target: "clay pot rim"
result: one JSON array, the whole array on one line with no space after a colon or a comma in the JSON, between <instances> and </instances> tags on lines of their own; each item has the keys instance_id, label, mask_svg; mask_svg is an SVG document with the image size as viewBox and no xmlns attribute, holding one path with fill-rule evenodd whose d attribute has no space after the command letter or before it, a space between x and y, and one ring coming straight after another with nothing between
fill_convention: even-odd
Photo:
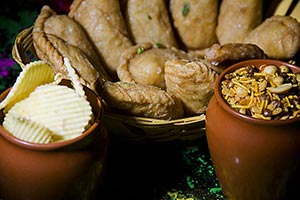
<instances>
[{"instance_id":1,"label":"clay pot rim","mask_svg":"<svg viewBox=\"0 0 300 200\"><path fill-rule=\"evenodd\" d=\"M50 151L60 149L74 144L89 136L100 124L103 120L102 121L103 115L103 108L101 99L95 92L90 89L86 87L84 87L85 92L86 90L90 94L95 96L91 98L96 98L97 110L96 116L93 107L93 112L95 116L93 124L84 132L79 136L69 140L59 142L55 142L47 144L44 144L29 142L15 137L10 133L0 124L0 137L2 136L3 137L10 142L22 148L33 150L44 151ZM8 93L12 87L10 87L5 90L0 96L1 96L5 97Z\"/></svg>"},{"instance_id":2,"label":"clay pot rim","mask_svg":"<svg viewBox=\"0 0 300 200\"><path fill-rule=\"evenodd\" d=\"M217 101L221 106L224 109L229 113L234 116L247 122L252 123L258 124L262 125L273 126L285 125L297 122L299 123L300 121L300 117L284 120L268 120L253 118L253 117L242 114L233 109L224 99L221 93L220 89L221 81L224 80L225 73L226 74L236 70L237 69L245 66L248 65L260 66L264 64L273 64L277 66L284 64L285 65L289 67L294 71L292 72L300 72L300 68L297 66L283 61L271 59L250 59L252 60L247 60L236 63L225 69L219 76L216 81L214 89L214 94Z\"/></svg>"}]
</instances>

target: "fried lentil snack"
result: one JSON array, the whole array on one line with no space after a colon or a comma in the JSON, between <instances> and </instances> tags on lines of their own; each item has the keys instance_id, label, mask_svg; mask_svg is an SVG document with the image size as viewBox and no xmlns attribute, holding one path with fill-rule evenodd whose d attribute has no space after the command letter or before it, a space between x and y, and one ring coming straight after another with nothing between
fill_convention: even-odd
<instances>
[{"instance_id":1,"label":"fried lentil snack","mask_svg":"<svg viewBox=\"0 0 300 200\"><path fill-rule=\"evenodd\" d=\"M208 1L190 0L185 1L179 0L170 0L170 9L173 20L173 24L177 31L180 39L186 47L188 49L201 49L206 48L210 46L217 41L216 35L215 33L217 24L218 6L218 0L206 0Z\"/></svg>"},{"instance_id":2,"label":"fried lentil snack","mask_svg":"<svg viewBox=\"0 0 300 200\"><path fill-rule=\"evenodd\" d=\"M250 43L255 44L265 51L264 52L269 56L268 57L276 59L282 59L282 60L291 58L296 54L299 49L300 45L300 23L295 19L289 16L281 16L272 16L268 18L261 24L249 33L244 40L245 43Z\"/></svg>"},{"instance_id":3,"label":"fried lentil snack","mask_svg":"<svg viewBox=\"0 0 300 200\"><path fill-rule=\"evenodd\" d=\"M222 0L220 7L220 11L218 17L218 24L216 29L216 33L218 38L218 40L221 45L227 43L242 43L246 35L261 23L262 19L263 11L263 1L259 0Z\"/></svg>"},{"instance_id":4,"label":"fried lentil snack","mask_svg":"<svg viewBox=\"0 0 300 200\"><path fill-rule=\"evenodd\" d=\"M35 21L33 29L33 33L41 32L45 32L47 34L51 34L56 36L63 40L69 44L77 47L86 55L93 65L98 72L106 76L106 79L110 79L103 67L102 63L101 63L98 55L95 50L92 42L88 38L86 34L80 24L79 24L67 15L57 15L50 7L46 5L47 6L43 6L38 16Z\"/></svg>"},{"instance_id":5,"label":"fried lentil snack","mask_svg":"<svg viewBox=\"0 0 300 200\"><path fill-rule=\"evenodd\" d=\"M120 9L120 5L118 0L74 0L70 8L69 16L82 25L82 26L87 33L89 37L94 44L103 64L107 71L110 76L114 79L116 78L116 69L119 64L119 59L123 51L133 45L128 36L128 33L125 22Z\"/></svg>"},{"instance_id":6,"label":"fried lentil snack","mask_svg":"<svg viewBox=\"0 0 300 200\"><path fill-rule=\"evenodd\" d=\"M205 113L209 102L213 94L214 87L218 74L209 67L210 63L204 60L194 61L179 59L177 60L167 61L165 65L165 76L167 91L168 93L173 95L182 101L185 113L188 116L192 116L200 114Z\"/></svg>"},{"instance_id":7,"label":"fried lentil snack","mask_svg":"<svg viewBox=\"0 0 300 200\"><path fill-rule=\"evenodd\" d=\"M171 60L181 58L189 59L191 57L187 53L174 47L157 46L150 43L146 43L144 44L138 44L124 51L120 60L120 65L117 69L118 76L121 81L138 83L146 85L151 85L159 87L165 90L165 80L164 73L165 63L167 60Z\"/></svg>"},{"instance_id":8,"label":"fried lentil snack","mask_svg":"<svg viewBox=\"0 0 300 200\"><path fill-rule=\"evenodd\" d=\"M62 78L69 79L68 72L63 60L64 58L68 58L71 64L79 75L80 80L83 85L85 85L95 91L98 84L100 80L102 81L106 80L107 77L102 74L97 72L97 71L89 60L82 51L78 48L74 46L69 44L63 40L54 35L48 34L44 32L33 32L32 35L33 39L33 43L37 55L40 59L45 61L52 66L53 70L56 74L60 74Z\"/></svg>"},{"instance_id":9,"label":"fried lentil snack","mask_svg":"<svg viewBox=\"0 0 300 200\"><path fill-rule=\"evenodd\" d=\"M168 120L182 118L184 115L183 108L180 100L161 89L155 86L144 85L140 84L123 82L123 81L116 82L106 81L103 86L100 92L101 95L105 101L111 108L115 108L121 110L126 113L135 116L145 117Z\"/></svg>"},{"instance_id":10,"label":"fried lentil snack","mask_svg":"<svg viewBox=\"0 0 300 200\"><path fill-rule=\"evenodd\" d=\"M170 19L168 13L168 9L165 3L165 0L128 0L125 13L126 13L126 21L128 26L128 30L129 30L135 43L139 44L147 42L150 42L154 44L159 44L177 47L177 42L175 39Z\"/></svg>"}]
</instances>

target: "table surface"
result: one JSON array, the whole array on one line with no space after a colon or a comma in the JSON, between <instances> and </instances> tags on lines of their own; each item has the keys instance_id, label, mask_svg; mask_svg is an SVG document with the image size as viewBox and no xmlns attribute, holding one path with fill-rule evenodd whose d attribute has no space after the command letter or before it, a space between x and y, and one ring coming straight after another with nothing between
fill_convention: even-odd
<instances>
[{"instance_id":1,"label":"table surface","mask_svg":"<svg viewBox=\"0 0 300 200\"><path fill-rule=\"evenodd\" d=\"M122 141L112 138L110 149L107 175L105 178L102 190L98 192L105 199L158 200L211 200L224 199L216 178L209 154L205 136L192 142L176 141L160 143L135 144ZM18 1L7 1L0 9L0 92L13 84L21 69L13 60L11 56L11 49L17 34L23 29L31 26L37 16L42 5L44 5L44 1L33 0L29 1L20 0ZM66 0L53 0L51 6L56 8L59 11L64 12L70 1Z\"/></svg>"},{"instance_id":2,"label":"table surface","mask_svg":"<svg viewBox=\"0 0 300 200\"><path fill-rule=\"evenodd\" d=\"M108 173L104 183L103 193L106 199L117 199L122 198L136 200L140 199L147 200L154 200L158 199L163 200L217 200L221 200L225 199L219 186L215 175L211 159L210 158L205 135L204 136L192 142L178 141L159 143L137 144L127 143L112 139L108 165Z\"/></svg>"}]
</instances>

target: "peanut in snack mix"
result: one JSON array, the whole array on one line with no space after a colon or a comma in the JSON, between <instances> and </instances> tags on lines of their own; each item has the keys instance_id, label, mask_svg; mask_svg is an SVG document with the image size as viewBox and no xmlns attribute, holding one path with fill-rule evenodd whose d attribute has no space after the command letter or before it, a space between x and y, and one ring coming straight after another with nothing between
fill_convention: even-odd
<instances>
[{"instance_id":1,"label":"peanut in snack mix","mask_svg":"<svg viewBox=\"0 0 300 200\"><path fill-rule=\"evenodd\" d=\"M269 120L283 120L295 118L300 116L300 73L293 73L289 67L285 65L278 66L272 65L262 65L257 68L250 65L238 69L235 71L225 75L225 79L221 83L221 91L224 99L231 107L240 113L249 116L260 119Z\"/></svg>"}]
</instances>

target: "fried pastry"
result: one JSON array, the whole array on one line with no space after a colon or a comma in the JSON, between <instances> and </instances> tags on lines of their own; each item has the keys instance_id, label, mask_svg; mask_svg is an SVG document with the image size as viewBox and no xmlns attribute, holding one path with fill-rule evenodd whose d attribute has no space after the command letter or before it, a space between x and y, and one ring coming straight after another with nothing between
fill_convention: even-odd
<instances>
[{"instance_id":1,"label":"fried pastry","mask_svg":"<svg viewBox=\"0 0 300 200\"><path fill-rule=\"evenodd\" d=\"M220 73L225 69L231 65L237 62L250 59L262 59L267 58L267 56L262 49L260 49L257 45L253 44L239 43L228 43L223 45L217 44L212 45L210 48L206 49L204 57L204 59L211 63L214 70L218 73Z\"/></svg>"},{"instance_id":2,"label":"fried pastry","mask_svg":"<svg viewBox=\"0 0 300 200\"><path fill-rule=\"evenodd\" d=\"M179 36L179 38L187 49L202 49L208 47L217 42L217 40L215 32L217 24L218 6L218 0L205 0L207 1L199 0L189 0L185 1L179 0L170 0L170 9L173 20L174 26Z\"/></svg>"},{"instance_id":3,"label":"fried pastry","mask_svg":"<svg viewBox=\"0 0 300 200\"><path fill-rule=\"evenodd\" d=\"M126 25L120 9L120 5L118 0L75 0L71 5L70 9L69 16L82 25L91 40L95 45L102 62L108 73L112 78L116 78L116 69L119 64L119 59L123 51L132 45L132 43L128 36L128 33Z\"/></svg>"},{"instance_id":4,"label":"fried pastry","mask_svg":"<svg viewBox=\"0 0 300 200\"><path fill-rule=\"evenodd\" d=\"M242 43L246 35L261 23L263 14L263 1L259 0L223 0L220 6L220 10L218 18L218 24L216 30L217 37L220 44L231 43Z\"/></svg>"},{"instance_id":5,"label":"fried pastry","mask_svg":"<svg viewBox=\"0 0 300 200\"><path fill-rule=\"evenodd\" d=\"M120 61L120 65L117 70L118 76L121 81L130 82L134 82L146 85L151 85L159 87L165 90L164 69L166 60L171 60L179 58L183 58L187 59L191 57L185 52L174 47L158 47L149 43L136 45L126 50L122 55Z\"/></svg>"},{"instance_id":6,"label":"fried pastry","mask_svg":"<svg viewBox=\"0 0 300 200\"><path fill-rule=\"evenodd\" d=\"M180 118L184 116L183 108L181 102L173 96L169 94L165 91L155 86L144 85L140 84L123 82L124 81L114 82L108 81L104 83L103 88L99 92L102 97L105 101L111 108L115 108L133 116L145 117L168 120Z\"/></svg>"},{"instance_id":7,"label":"fried pastry","mask_svg":"<svg viewBox=\"0 0 300 200\"><path fill-rule=\"evenodd\" d=\"M64 14L59 15L54 12L49 6L45 5L42 8L40 13L35 21L34 25L33 32L44 32L47 34L51 34L56 36L62 39L71 45L78 47L89 59L93 64L97 71L105 75L109 78L101 62L99 57L94 48L94 44L89 40L86 34L80 24L79 24L67 15L62 15Z\"/></svg>"},{"instance_id":8,"label":"fried pastry","mask_svg":"<svg viewBox=\"0 0 300 200\"><path fill-rule=\"evenodd\" d=\"M44 60L52 66L53 70L56 74L60 74L62 78L69 79L68 71L64 63L64 58L68 58L71 64L75 69L79 76L81 83L85 85L95 91L97 85L101 79L106 80L106 76L103 76L103 74L97 72L92 64L82 51L78 48L74 46L69 44L63 40L54 35L43 33L45 32L33 32L32 34L33 40L33 44L37 55L39 59Z\"/></svg>"},{"instance_id":9,"label":"fried pastry","mask_svg":"<svg viewBox=\"0 0 300 200\"><path fill-rule=\"evenodd\" d=\"M214 85L216 80L218 76L216 72L215 72L209 67L209 63L204 60L194 61L185 60L179 59L179 60L166 61L165 72L165 76L167 91L169 94L173 95L182 101L183 106L186 116L191 116L200 114L205 113L209 102L214 92Z\"/></svg>"},{"instance_id":10,"label":"fried pastry","mask_svg":"<svg viewBox=\"0 0 300 200\"><path fill-rule=\"evenodd\" d=\"M296 54L299 49L300 45L300 23L295 19L289 16L282 16L276 15L278 16L272 16L268 18L260 25L248 34L244 41L246 43L251 43L255 44L261 48L270 58L277 59L290 59Z\"/></svg>"},{"instance_id":11,"label":"fried pastry","mask_svg":"<svg viewBox=\"0 0 300 200\"><path fill-rule=\"evenodd\" d=\"M177 47L177 43L175 39L169 16L167 7L164 0L128 0L125 13L126 13L126 21L128 25L128 29L131 34L133 41L137 44L148 42L155 44L159 44Z\"/></svg>"},{"instance_id":12,"label":"fried pastry","mask_svg":"<svg viewBox=\"0 0 300 200\"><path fill-rule=\"evenodd\" d=\"M193 50L188 50L187 53L192 56L197 58L204 59L206 51L211 47L206 47L208 48Z\"/></svg>"}]
</instances>

